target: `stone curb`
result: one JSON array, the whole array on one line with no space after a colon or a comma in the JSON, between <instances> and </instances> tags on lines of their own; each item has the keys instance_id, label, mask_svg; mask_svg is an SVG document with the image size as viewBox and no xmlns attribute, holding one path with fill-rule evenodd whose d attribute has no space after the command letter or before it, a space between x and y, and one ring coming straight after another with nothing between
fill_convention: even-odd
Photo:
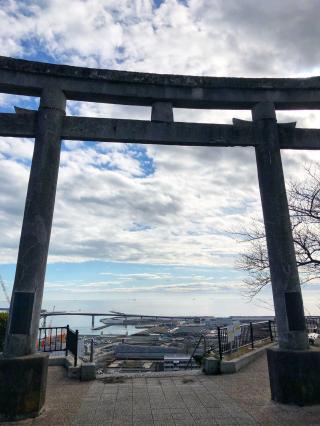
<instances>
[{"instance_id":1,"label":"stone curb","mask_svg":"<svg viewBox=\"0 0 320 426\"><path fill-rule=\"evenodd\" d=\"M76 379L80 379L82 381L96 380L96 370L95 363L83 363L78 359L78 366L74 367L73 357L58 356L60 357L49 357L49 366L61 366L66 367L67 371L68 378Z\"/></svg>"},{"instance_id":2,"label":"stone curb","mask_svg":"<svg viewBox=\"0 0 320 426\"><path fill-rule=\"evenodd\" d=\"M253 349L252 352L251 352L240 357L229 361L222 360L220 367L221 374L232 374L237 372L244 367L248 365L264 354L266 351L266 349L273 347L276 343L275 344L274 342L267 345L257 349Z\"/></svg>"}]
</instances>

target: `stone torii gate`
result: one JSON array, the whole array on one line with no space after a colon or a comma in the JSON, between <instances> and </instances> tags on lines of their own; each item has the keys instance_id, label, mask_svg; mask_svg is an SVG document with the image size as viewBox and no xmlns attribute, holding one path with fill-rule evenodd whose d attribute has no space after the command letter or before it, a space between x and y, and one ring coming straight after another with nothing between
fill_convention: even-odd
<instances>
[{"instance_id":1,"label":"stone torii gate","mask_svg":"<svg viewBox=\"0 0 320 426\"><path fill-rule=\"evenodd\" d=\"M309 349L300 285L296 262L280 153L280 149L320 149L320 129L295 129L295 123L277 124L276 110L320 109L320 78L294 79L264 78L258 79L180 76L93 69L43 63L0 57L0 92L5 93L40 97L39 111L31 111L17 108L15 113L0 113L0 136L35 138L35 143L25 208L9 319L3 356L0 360L0 418L20 418L38 414L44 404L47 361L45 355L36 354L35 346L38 330L59 165L61 140L128 142L132 143L214 147L253 146L255 150L268 250L275 310L280 347L268 351L268 359L272 398L277 401L299 403L320 403L320 367L319 354ZM66 100L72 100L130 105L151 106L151 121L65 116ZM252 122L234 119L233 125L173 122L173 108L252 110ZM24 379L29 385L23 385Z\"/></svg>"}]
</instances>

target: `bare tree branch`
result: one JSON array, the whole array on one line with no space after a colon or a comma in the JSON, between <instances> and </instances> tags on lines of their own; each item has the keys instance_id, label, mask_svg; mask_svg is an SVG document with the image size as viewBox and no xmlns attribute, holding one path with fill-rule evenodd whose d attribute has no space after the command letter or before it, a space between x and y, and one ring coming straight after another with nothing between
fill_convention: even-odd
<instances>
[{"instance_id":1,"label":"bare tree branch","mask_svg":"<svg viewBox=\"0 0 320 426\"><path fill-rule=\"evenodd\" d=\"M307 179L302 182L291 182L288 194L288 201L295 247L297 263L302 284L315 280L320 278L320 174L310 167L306 169L307 173ZM263 222L253 218L251 225L246 229L241 229L231 234L242 242L246 243L247 249L239 257L236 263L236 267L240 270L247 272L248 276L244 281L244 288L243 292L244 296L251 300L258 295L260 291L270 283L270 278L269 265L265 234Z\"/></svg>"}]
</instances>

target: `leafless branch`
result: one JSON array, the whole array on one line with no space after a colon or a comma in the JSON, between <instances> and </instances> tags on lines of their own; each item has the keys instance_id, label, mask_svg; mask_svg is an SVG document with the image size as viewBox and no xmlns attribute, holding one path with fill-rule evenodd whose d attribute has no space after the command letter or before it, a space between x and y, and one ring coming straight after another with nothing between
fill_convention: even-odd
<instances>
[{"instance_id":1,"label":"leafless branch","mask_svg":"<svg viewBox=\"0 0 320 426\"><path fill-rule=\"evenodd\" d=\"M288 192L288 200L292 226L293 237L295 246L297 263L299 270L302 283L306 283L320 278L320 174L310 167L306 169L307 173L307 179L302 182L292 182ZM247 248L239 257L236 263L238 269L246 272L248 276L244 281L244 288L243 293L245 297L251 300L257 296L263 288L270 284L270 279L269 266L265 235L263 223L257 219L253 219L248 229L241 229L231 233L232 235L239 240L246 243Z\"/></svg>"}]
</instances>

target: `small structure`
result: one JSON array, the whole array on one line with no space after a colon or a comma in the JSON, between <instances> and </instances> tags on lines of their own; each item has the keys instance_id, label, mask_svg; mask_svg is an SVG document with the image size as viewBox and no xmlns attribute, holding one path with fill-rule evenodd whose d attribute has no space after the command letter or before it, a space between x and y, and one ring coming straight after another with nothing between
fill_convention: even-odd
<instances>
[{"instance_id":1,"label":"small structure","mask_svg":"<svg viewBox=\"0 0 320 426\"><path fill-rule=\"evenodd\" d=\"M40 97L39 111L17 109L16 114L0 113L0 136L36 138L28 187L4 354L0 361L0 418L12 420L39 414L45 400L47 356L35 352L58 174L62 139L74 140L212 147L254 146L255 150L264 219L279 340L279 348L268 350L268 358L272 397L275 401L300 403L320 403L320 354L309 349L299 277L297 269L281 159L280 149L320 149L320 131L316 129L295 129L295 123L277 124L276 110L320 109L320 77L301 79L252 79L163 75L94 69L50 64L0 57L0 92L5 93ZM66 116L66 100L151 106L151 121ZM234 119L233 125L188 123L174 122L173 108L252 110L252 122Z\"/></svg>"},{"instance_id":2,"label":"small structure","mask_svg":"<svg viewBox=\"0 0 320 426\"><path fill-rule=\"evenodd\" d=\"M199 367L193 358L190 362L190 355L183 354L179 354L175 353L177 354L172 354L164 355L164 371L170 371L175 370L186 369L188 365L189 367L190 368L199 368Z\"/></svg>"},{"instance_id":3,"label":"small structure","mask_svg":"<svg viewBox=\"0 0 320 426\"><path fill-rule=\"evenodd\" d=\"M165 354L172 354L176 353L176 348L172 347L159 346L147 345L143 346L141 345L136 345L120 344L115 347L114 352L116 359L137 359L139 360L144 359L148 359L161 360Z\"/></svg>"},{"instance_id":4,"label":"small structure","mask_svg":"<svg viewBox=\"0 0 320 426\"><path fill-rule=\"evenodd\" d=\"M129 359L131 360L116 360L109 364L108 367L108 371L120 372L133 373L137 372L141 373L142 372L146 372L155 371L156 369L155 363L154 361L146 360L135 360Z\"/></svg>"}]
</instances>

